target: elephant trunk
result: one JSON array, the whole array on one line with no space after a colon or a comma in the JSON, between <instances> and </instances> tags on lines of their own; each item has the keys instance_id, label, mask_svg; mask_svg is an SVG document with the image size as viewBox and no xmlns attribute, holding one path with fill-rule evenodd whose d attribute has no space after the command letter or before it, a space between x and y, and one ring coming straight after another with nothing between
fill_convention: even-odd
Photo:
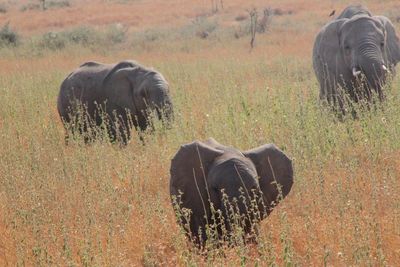
<instances>
[{"instance_id":1,"label":"elephant trunk","mask_svg":"<svg viewBox=\"0 0 400 267\"><path fill-rule=\"evenodd\" d=\"M173 119L173 107L172 102L169 95L168 85L163 81L158 80L151 85L143 89L143 96L145 109L143 111L145 119L148 124L150 117L150 113L153 113L154 117L162 121L163 125L169 128Z\"/></svg>"},{"instance_id":2,"label":"elephant trunk","mask_svg":"<svg viewBox=\"0 0 400 267\"><path fill-rule=\"evenodd\" d=\"M365 60L365 62L361 62L361 67L366 78L367 86L367 92L368 100L369 98L370 100L372 91L373 91L378 94L379 97L382 101L383 99L382 87L385 82L388 73L387 68L383 61L384 60Z\"/></svg>"},{"instance_id":3,"label":"elephant trunk","mask_svg":"<svg viewBox=\"0 0 400 267\"><path fill-rule=\"evenodd\" d=\"M372 95L372 91L378 94L379 98L383 99L382 86L385 82L388 72L388 68L385 64L382 53L377 45L372 43L364 43L359 46L359 55L357 56L358 60L354 60L352 65L351 70L354 80L354 84L357 86L355 94L357 99L364 98L370 100Z\"/></svg>"},{"instance_id":4,"label":"elephant trunk","mask_svg":"<svg viewBox=\"0 0 400 267\"><path fill-rule=\"evenodd\" d=\"M168 126L170 126L174 118L172 101L171 100L168 94L166 94L165 97L164 101L164 105L162 109L162 113L164 117L165 121L163 122Z\"/></svg>"},{"instance_id":5,"label":"elephant trunk","mask_svg":"<svg viewBox=\"0 0 400 267\"><path fill-rule=\"evenodd\" d=\"M162 88L158 88L154 89L154 91L151 95L150 105L151 107L156 113L155 115L161 120L165 126L169 128L170 127L173 120L173 107L172 102L167 92L166 91L165 87L160 87Z\"/></svg>"}]
</instances>

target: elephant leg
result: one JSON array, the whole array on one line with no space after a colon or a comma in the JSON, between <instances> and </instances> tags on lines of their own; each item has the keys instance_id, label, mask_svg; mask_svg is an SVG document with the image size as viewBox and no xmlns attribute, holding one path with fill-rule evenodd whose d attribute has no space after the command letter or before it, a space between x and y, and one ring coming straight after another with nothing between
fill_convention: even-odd
<instances>
[{"instance_id":1,"label":"elephant leg","mask_svg":"<svg viewBox=\"0 0 400 267\"><path fill-rule=\"evenodd\" d=\"M69 116L61 116L62 124L63 122L64 132L64 141L65 145L68 145L70 141L71 135L70 130L68 126L69 124L70 126L70 120Z\"/></svg>"},{"instance_id":2,"label":"elephant leg","mask_svg":"<svg viewBox=\"0 0 400 267\"><path fill-rule=\"evenodd\" d=\"M92 139L90 135L92 131L89 131L90 126L89 123L90 119L88 115L86 114L74 114L71 120L71 122L69 126L69 130L70 134L72 134L73 138L78 136L82 138L85 144L86 144L90 143Z\"/></svg>"},{"instance_id":3,"label":"elephant leg","mask_svg":"<svg viewBox=\"0 0 400 267\"><path fill-rule=\"evenodd\" d=\"M118 114L118 118L116 118L117 124L117 130L118 136L121 142L125 145L129 142L131 135L131 126L128 117L127 112L124 111L120 113L122 114Z\"/></svg>"},{"instance_id":4,"label":"elephant leg","mask_svg":"<svg viewBox=\"0 0 400 267\"><path fill-rule=\"evenodd\" d=\"M333 104L330 102L329 93L330 84L329 79L329 74L325 65L325 68L323 63L319 60L317 60L315 64L316 67L315 70L318 81L320 85L320 92L319 97L321 101L327 101L329 105Z\"/></svg>"},{"instance_id":5,"label":"elephant leg","mask_svg":"<svg viewBox=\"0 0 400 267\"><path fill-rule=\"evenodd\" d=\"M384 101L385 97L385 96L382 89L384 86L384 82L382 81L377 81L374 90L378 97L379 101Z\"/></svg>"},{"instance_id":6,"label":"elephant leg","mask_svg":"<svg viewBox=\"0 0 400 267\"><path fill-rule=\"evenodd\" d=\"M320 92L319 97L321 102L328 102L326 103L331 104L329 99L328 96L326 86L325 86L321 84L320 87Z\"/></svg>"},{"instance_id":7,"label":"elephant leg","mask_svg":"<svg viewBox=\"0 0 400 267\"><path fill-rule=\"evenodd\" d=\"M136 117L137 123L137 127L140 131L144 131L149 127L150 123L149 119L148 118L148 114L141 114Z\"/></svg>"},{"instance_id":8,"label":"elephant leg","mask_svg":"<svg viewBox=\"0 0 400 267\"><path fill-rule=\"evenodd\" d=\"M378 90L378 97L381 102L385 100L385 96L381 87L379 87Z\"/></svg>"},{"instance_id":9,"label":"elephant leg","mask_svg":"<svg viewBox=\"0 0 400 267\"><path fill-rule=\"evenodd\" d=\"M328 102L328 103L332 108L335 113L343 115L345 114L345 110L344 93L342 87L338 85L338 79L334 77L334 74L330 73L328 73L324 83L324 89L326 93L326 98Z\"/></svg>"},{"instance_id":10,"label":"elephant leg","mask_svg":"<svg viewBox=\"0 0 400 267\"><path fill-rule=\"evenodd\" d=\"M121 109L116 109L118 110L113 110L113 114L109 116L109 119L108 134L111 142L119 142L124 145L127 145L129 141L131 136L131 132L132 124L130 120L126 111Z\"/></svg>"},{"instance_id":11,"label":"elephant leg","mask_svg":"<svg viewBox=\"0 0 400 267\"><path fill-rule=\"evenodd\" d=\"M322 75L320 79L320 99L325 99L328 103L329 105L333 107L337 107L338 103L337 94L338 94L337 85L337 80L335 76L335 74L330 71L329 70L327 65L321 64L322 73L319 75Z\"/></svg>"}]
</instances>

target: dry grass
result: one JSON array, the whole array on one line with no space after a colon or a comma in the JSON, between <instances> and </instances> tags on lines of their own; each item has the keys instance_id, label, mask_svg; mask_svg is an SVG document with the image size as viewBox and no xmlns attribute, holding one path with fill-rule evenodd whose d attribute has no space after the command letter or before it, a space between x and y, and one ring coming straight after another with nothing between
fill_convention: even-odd
<instances>
[{"instance_id":1,"label":"dry grass","mask_svg":"<svg viewBox=\"0 0 400 267\"><path fill-rule=\"evenodd\" d=\"M31 1L14 2L7 13L0 15L0 25L8 21L19 31L26 34L41 33L61 28L83 25L106 25L112 23L122 23L129 26L134 30L141 30L161 25L167 25L171 26L184 25L189 20L201 15L213 16L211 9L211 1L199 0L173 0L165 1L161 0L141 1L117 1L89 0L70 0L71 7L57 9L45 11L37 10L20 11L20 7ZM325 22L332 9L341 10L347 5L347 1L328 1L286 0L282 1L276 0L267 2L260 0L231 0L224 3L225 8L216 14L225 24L235 24L235 16L254 6L260 10L267 7L274 7L286 11L293 11L292 15L296 20L309 19L315 14L320 18L312 18ZM376 12L389 11L393 8L399 8L399 4L395 1L386 1L384 6L378 1L362 1Z\"/></svg>"},{"instance_id":2,"label":"dry grass","mask_svg":"<svg viewBox=\"0 0 400 267\"><path fill-rule=\"evenodd\" d=\"M40 56L31 56L19 48L4 53L0 60L0 255L0 266L29 265L110 266L240 265L257 265L346 266L352 265L395 266L400 264L400 144L399 76L387 91L388 99L382 108L364 113L359 120L346 119L341 123L317 104L318 87L311 67L311 51L313 39L320 25L329 20L328 15L332 9L340 10L346 1L285 1L270 2L270 6L293 11L294 15L274 16L272 28L268 34L258 36L255 49L249 54L249 39L199 39L195 37L163 43L162 39L139 50L129 47L108 51L72 46L57 52L46 52ZM168 193L170 160L181 144L211 136L225 144L247 149L265 143L274 142L295 160L295 183L291 193L262 224L260 245L224 249L225 258L214 254L205 259L191 251L175 220ZM64 147L63 130L55 106L59 85L67 73L84 61L91 60L113 62L130 57L159 69L170 82L176 111L176 122L172 129L147 136L146 147L135 137L125 150L102 142L86 147L78 143ZM99 1L95 4L72 2L72 8L20 13L17 6L12 6L7 14L0 14L0 24L8 20L26 35L47 31L56 27L68 27L83 23L97 26L117 22L131 25L133 29L185 25L196 16L209 11L209 1L163 1L151 0L122 4ZM251 6L264 7L264 1L224 1L226 9L214 15L223 27L234 26L236 16ZM398 7L397 1L365 1L372 11L388 12Z\"/></svg>"}]
</instances>

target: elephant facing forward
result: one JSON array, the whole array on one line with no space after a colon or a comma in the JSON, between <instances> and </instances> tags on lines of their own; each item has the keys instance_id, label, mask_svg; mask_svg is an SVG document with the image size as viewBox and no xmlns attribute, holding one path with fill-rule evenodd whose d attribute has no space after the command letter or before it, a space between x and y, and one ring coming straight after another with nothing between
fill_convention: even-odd
<instances>
[{"instance_id":1,"label":"elephant facing forward","mask_svg":"<svg viewBox=\"0 0 400 267\"><path fill-rule=\"evenodd\" d=\"M400 61L400 44L399 39L396 35L394 26L387 17L381 16L372 16L368 9L359 5L347 7L337 18L326 25L321 29L316 38L313 49L313 67L320 85L320 99L325 100L332 105L339 107L342 112L344 112L344 98L349 97L351 101L358 102L362 100L370 102L372 98L372 94L376 93L380 100L385 99L382 90L383 85L387 82L388 74L395 75L395 65Z\"/></svg>"},{"instance_id":2,"label":"elephant facing forward","mask_svg":"<svg viewBox=\"0 0 400 267\"><path fill-rule=\"evenodd\" d=\"M224 146L211 138L204 142L197 141L181 146L171 162L171 172L170 189L171 199L180 224L189 238L198 246L203 247L208 239L212 236L214 241L227 241L232 244L232 240L236 238L235 233L240 229L241 236L252 241L257 233L257 224L270 213L276 204L290 192L293 182L293 172L291 160L273 144L266 145L244 152L234 148Z\"/></svg>"},{"instance_id":3,"label":"elephant facing forward","mask_svg":"<svg viewBox=\"0 0 400 267\"><path fill-rule=\"evenodd\" d=\"M95 137L94 126L105 126L111 141L120 141L127 144L133 127L144 131L151 123L150 113L155 113L156 117L167 123L172 120L172 105L169 93L169 86L163 75L152 69L147 68L133 61L123 61L116 64L103 64L95 62L87 62L74 71L62 82L57 103L58 111L67 129L84 135L86 142Z\"/></svg>"}]
</instances>

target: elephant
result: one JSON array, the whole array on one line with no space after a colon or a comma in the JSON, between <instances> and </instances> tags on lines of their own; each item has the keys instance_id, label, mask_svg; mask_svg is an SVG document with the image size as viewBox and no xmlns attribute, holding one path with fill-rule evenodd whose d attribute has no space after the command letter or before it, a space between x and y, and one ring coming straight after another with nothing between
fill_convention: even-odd
<instances>
[{"instance_id":1,"label":"elephant","mask_svg":"<svg viewBox=\"0 0 400 267\"><path fill-rule=\"evenodd\" d=\"M371 17L372 15L371 13L366 7L359 4L355 5L350 5L343 10L342 13L335 19L341 19L345 18L349 19L354 16L359 15L365 15Z\"/></svg>"},{"instance_id":2,"label":"elephant","mask_svg":"<svg viewBox=\"0 0 400 267\"><path fill-rule=\"evenodd\" d=\"M132 60L128 60L113 64L104 64L96 62L86 62L67 76L61 85L57 103L58 111L66 129L66 139L68 140L71 132L82 134L86 143L97 137L95 128L106 129L108 136L112 142L118 141L126 145L130 138L132 127L142 132L152 125L152 115L161 120L165 125L169 125L173 117L173 107L169 92L169 85L162 74L151 68L147 68Z\"/></svg>"},{"instance_id":3,"label":"elephant","mask_svg":"<svg viewBox=\"0 0 400 267\"><path fill-rule=\"evenodd\" d=\"M395 66L400 60L400 41L396 34L394 26L388 18L383 16L373 16L366 7L359 5L350 5L338 17L327 24L320 30L316 37L313 48L313 67L320 86L320 100L329 104L345 114L345 99L355 103L362 102L370 103L373 99L373 94L377 95L380 101L384 100L384 95L382 88L387 82L389 77L395 75Z\"/></svg>"},{"instance_id":4,"label":"elephant","mask_svg":"<svg viewBox=\"0 0 400 267\"><path fill-rule=\"evenodd\" d=\"M236 238L235 233L239 227L244 231L239 236L246 242L256 241L258 223L269 215L273 209L291 190L293 183L293 172L292 161L279 149L273 144L266 144L251 150L243 152L235 148L222 145L212 138L211 138L203 142L197 141L182 145L171 161L170 175L170 190L171 200L179 223L183 228L186 235L193 243L200 247L204 247L208 240L214 240L217 244L225 241L232 245L236 243L231 241Z\"/></svg>"}]
</instances>

